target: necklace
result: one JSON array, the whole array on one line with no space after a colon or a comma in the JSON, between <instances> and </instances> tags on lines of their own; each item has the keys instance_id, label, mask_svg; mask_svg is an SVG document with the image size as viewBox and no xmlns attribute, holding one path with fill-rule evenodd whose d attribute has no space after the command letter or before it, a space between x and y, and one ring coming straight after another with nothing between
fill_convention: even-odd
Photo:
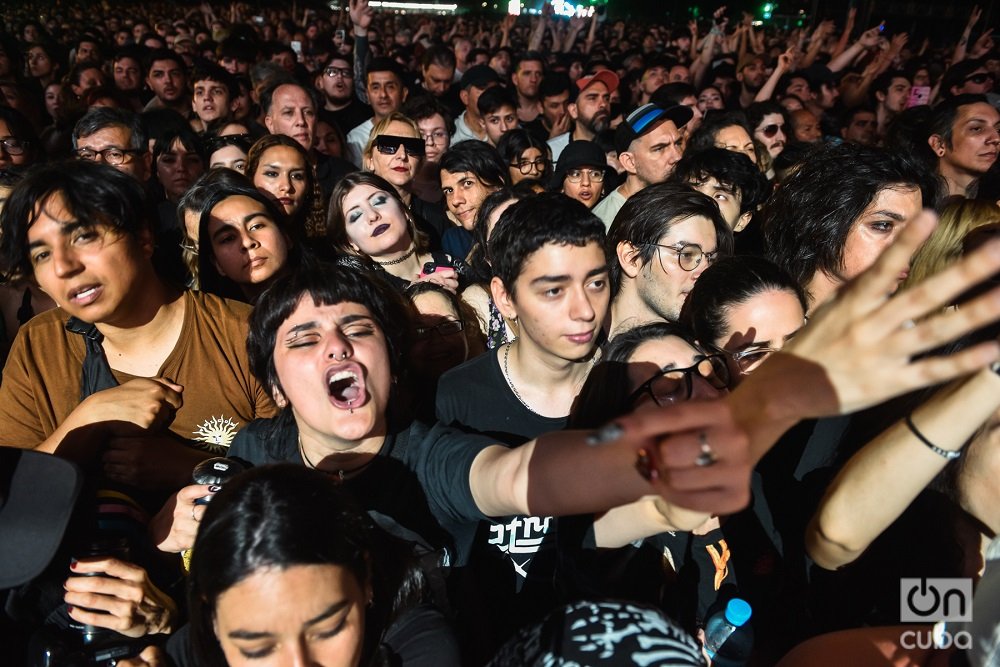
<instances>
[{"instance_id":1,"label":"necklace","mask_svg":"<svg viewBox=\"0 0 1000 667\"><path fill-rule=\"evenodd\" d=\"M539 413L528 405L519 392L509 371L509 353L516 339L506 344L503 361L503 374L508 385L519 402L529 411L540 416L544 416ZM590 362L591 369L596 361L597 356L595 353Z\"/></svg>"},{"instance_id":2,"label":"necklace","mask_svg":"<svg viewBox=\"0 0 1000 667\"><path fill-rule=\"evenodd\" d=\"M381 266L387 266L399 264L405 261L415 254L416 250L415 244L409 251L402 256L393 260L383 261L372 260L377 264Z\"/></svg>"},{"instance_id":3,"label":"necklace","mask_svg":"<svg viewBox=\"0 0 1000 667\"><path fill-rule=\"evenodd\" d=\"M344 482L347 476L362 471L376 460L377 454L364 463L354 468L348 469L340 469L335 472L319 471L334 477L339 482ZM313 469L317 469L316 465L310 460L306 454L300 436L299 441L299 452L307 468Z\"/></svg>"},{"instance_id":4,"label":"necklace","mask_svg":"<svg viewBox=\"0 0 1000 667\"><path fill-rule=\"evenodd\" d=\"M509 353L514 341L512 341L506 345L504 353L503 372L508 385L522 406L534 414L539 414L526 403L520 394L509 372L508 362L509 358Z\"/></svg>"}]
</instances>

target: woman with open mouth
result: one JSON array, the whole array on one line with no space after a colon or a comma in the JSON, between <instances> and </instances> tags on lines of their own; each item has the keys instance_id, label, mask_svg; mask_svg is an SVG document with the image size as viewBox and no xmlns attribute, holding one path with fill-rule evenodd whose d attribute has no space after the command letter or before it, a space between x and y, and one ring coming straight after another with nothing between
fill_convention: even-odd
<instances>
[{"instance_id":1,"label":"woman with open mouth","mask_svg":"<svg viewBox=\"0 0 1000 667\"><path fill-rule=\"evenodd\" d=\"M452 291L458 288L458 277L453 259L445 253L430 251L427 235L418 228L411 213L392 184L374 173L366 172L353 172L339 181L331 196L327 225L328 238L335 251L373 264L391 284L401 290L415 282L426 281L436 283Z\"/></svg>"}]
</instances>

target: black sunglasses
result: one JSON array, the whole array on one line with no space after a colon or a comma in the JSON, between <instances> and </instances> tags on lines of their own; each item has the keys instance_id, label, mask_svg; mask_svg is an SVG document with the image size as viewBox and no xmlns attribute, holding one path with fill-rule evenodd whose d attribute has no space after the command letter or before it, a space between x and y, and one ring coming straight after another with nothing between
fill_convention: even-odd
<instances>
[{"instance_id":1,"label":"black sunglasses","mask_svg":"<svg viewBox=\"0 0 1000 667\"><path fill-rule=\"evenodd\" d=\"M414 157L423 157L425 154L425 141L420 138L404 137L392 135L378 135L375 140L375 147L382 155L394 155L401 146L404 150L407 156Z\"/></svg>"},{"instance_id":2,"label":"black sunglasses","mask_svg":"<svg viewBox=\"0 0 1000 667\"><path fill-rule=\"evenodd\" d=\"M780 131L784 132L785 128L785 124L771 124L766 126L761 129L762 134L767 138L772 138Z\"/></svg>"},{"instance_id":3,"label":"black sunglasses","mask_svg":"<svg viewBox=\"0 0 1000 667\"><path fill-rule=\"evenodd\" d=\"M977 73L966 77L965 81L971 82L977 85L981 85L987 82L994 79L993 74L989 73Z\"/></svg>"}]
</instances>

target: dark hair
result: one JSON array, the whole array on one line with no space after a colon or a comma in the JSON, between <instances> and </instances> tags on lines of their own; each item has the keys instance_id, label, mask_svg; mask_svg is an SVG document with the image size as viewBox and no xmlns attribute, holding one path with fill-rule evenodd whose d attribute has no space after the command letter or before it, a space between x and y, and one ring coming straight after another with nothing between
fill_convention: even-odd
<instances>
[{"instance_id":1,"label":"dark hair","mask_svg":"<svg viewBox=\"0 0 1000 667\"><path fill-rule=\"evenodd\" d=\"M200 665L223 667L227 664L214 630L215 608L221 594L263 569L283 570L299 565L334 565L346 568L362 589L370 583L372 591L371 607L365 610L363 662L371 660L386 627L404 610L423 601L426 581L401 542L378 529L357 502L321 472L290 464L252 468L229 482L213 499L200 524L191 562L189 589L192 658Z\"/></svg>"},{"instance_id":2,"label":"dark hair","mask_svg":"<svg viewBox=\"0 0 1000 667\"><path fill-rule=\"evenodd\" d=\"M483 92L479 97L477 101L477 109L481 117L485 117L488 114L498 111L505 106L510 107L516 110L518 105L513 93L502 86L492 86Z\"/></svg>"},{"instance_id":3,"label":"dark hair","mask_svg":"<svg viewBox=\"0 0 1000 667\"><path fill-rule=\"evenodd\" d=\"M204 136L205 150L208 161L210 163L212 154L221 149L229 146L233 146L239 148L244 153L248 154L252 146L249 135L237 134L230 134L232 135Z\"/></svg>"},{"instance_id":4,"label":"dark hair","mask_svg":"<svg viewBox=\"0 0 1000 667\"><path fill-rule=\"evenodd\" d=\"M27 237L29 228L39 217L42 204L57 194L61 197L68 213L81 220L106 224L121 233L135 236L152 227L153 214L148 208L143 186L129 175L107 165L79 160L71 160L41 165L32 170L12 191L0 216L0 275L7 279L16 280L32 275Z\"/></svg>"},{"instance_id":5,"label":"dark hair","mask_svg":"<svg viewBox=\"0 0 1000 667\"><path fill-rule=\"evenodd\" d=\"M74 149L78 147L79 140L92 135L101 130L114 127L120 127L130 131L130 141L129 148L145 153L148 149L148 141L140 117L132 111L109 107L93 107L74 126L72 138Z\"/></svg>"},{"instance_id":6,"label":"dark hair","mask_svg":"<svg viewBox=\"0 0 1000 667\"><path fill-rule=\"evenodd\" d=\"M27 144L27 153L29 157L27 164L32 164L44 156L38 136L34 127L29 119L21 112L11 107L0 105L0 120L6 124L11 135Z\"/></svg>"},{"instance_id":7,"label":"dark hair","mask_svg":"<svg viewBox=\"0 0 1000 667\"><path fill-rule=\"evenodd\" d=\"M85 60L74 64L69 70L64 81L72 85L79 85L82 74L87 70L93 69L99 71L104 78L104 72L101 63L93 60Z\"/></svg>"},{"instance_id":8,"label":"dark hair","mask_svg":"<svg viewBox=\"0 0 1000 667\"><path fill-rule=\"evenodd\" d=\"M477 140L465 140L452 145L442 157L440 163L440 169L452 173L472 172L484 184L491 187L501 187L508 184L509 176L508 168L494 148L485 142Z\"/></svg>"},{"instance_id":9,"label":"dark hair","mask_svg":"<svg viewBox=\"0 0 1000 667\"><path fill-rule=\"evenodd\" d=\"M539 150L543 157L547 157L549 161L539 180L545 183L551 175L552 170L551 159L551 150L547 142L539 140L536 136L521 128L516 128L503 134L497 144L496 149L503 161L508 165L516 163L521 157L524 152L530 148L535 148Z\"/></svg>"},{"instance_id":10,"label":"dark hair","mask_svg":"<svg viewBox=\"0 0 1000 667\"><path fill-rule=\"evenodd\" d=\"M629 198L617 214L608 231L606 242L608 256L616 257L618 244L627 243L635 247L644 265L653 260L656 249L655 243L667 233L673 225L695 216L701 216L710 220L715 228L718 253L720 257L728 256L733 251L733 234L714 200L685 184L667 182L648 186ZM616 296L622 286L622 271L619 263L615 261L610 265L611 294Z\"/></svg>"},{"instance_id":11,"label":"dark hair","mask_svg":"<svg viewBox=\"0 0 1000 667\"><path fill-rule=\"evenodd\" d=\"M688 97L697 97L697 91L692 84L684 82L670 82L662 85L653 92L650 98L651 102L662 108L667 108L677 104L681 104L682 100Z\"/></svg>"},{"instance_id":12,"label":"dark hair","mask_svg":"<svg viewBox=\"0 0 1000 667\"><path fill-rule=\"evenodd\" d=\"M539 98L554 97L569 92L571 97L573 96L572 88L575 87L567 74L563 72L551 72L544 77L539 87Z\"/></svg>"},{"instance_id":13,"label":"dark hair","mask_svg":"<svg viewBox=\"0 0 1000 667\"><path fill-rule=\"evenodd\" d=\"M283 391L274 364L274 352L278 329L293 313L301 299L309 295L317 305L333 305L345 302L357 303L367 308L386 338L390 367L393 375L399 376L403 369L403 352L406 348L409 317L408 307L402 296L386 282L377 276L344 266L318 263L304 267L275 281L259 298L250 317L247 344L248 357L251 369L270 396L276 390Z\"/></svg>"},{"instance_id":14,"label":"dark hair","mask_svg":"<svg viewBox=\"0 0 1000 667\"><path fill-rule=\"evenodd\" d=\"M753 139L754 133L748 122L745 114L741 111L709 111L704 117L700 126L689 138L685 150L693 152L717 146L715 143L717 134L724 129L733 126L739 126L746 130L749 137Z\"/></svg>"},{"instance_id":15,"label":"dark hair","mask_svg":"<svg viewBox=\"0 0 1000 667\"><path fill-rule=\"evenodd\" d=\"M522 63L531 61L535 62L539 62L542 66L544 74L546 63L546 59L542 54L536 51L527 51L517 56L512 65L511 73L517 73Z\"/></svg>"},{"instance_id":16,"label":"dark hair","mask_svg":"<svg viewBox=\"0 0 1000 667\"><path fill-rule=\"evenodd\" d=\"M775 290L790 292L796 297L805 313L808 307L806 296L798 282L776 264L764 258L750 255L737 255L720 259L707 268L701 275L685 301L681 311L680 320L694 332L696 339L706 346L721 347L719 340L729 326L728 317L729 309L747 302L752 298L764 292Z\"/></svg>"},{"instance_id":17,"label":"dark hair","mask_svg":"<svg viewBox=\"0 0 1000 667\"><path fill-rule=\"evenodd\" d=\"M954 64L945 71L940 81L939 87L940 95L944 99L954 96L950 88L963 85L966 79L976 70L983 67L983 61L976 59L967 59Z\"/></svg>"},{"instance_id":18,"label":"dark hair","mask_svg":"<svg viewBox=\"0 0 1000 667\"><path fill-rule=\"evenodd\" d=\"M919 188L925 181L918 166L900 156L876 149L850 144L842 144L823 148L812 153L769 201L764 210L764 231L769 258L788 271L805 290L818 270L834 276L841 270L847 237L860 215L882 190L890 187Z\"/></svg>"},{"instance_id":19,"label":"dark hair","mask_svg":"<svg viewBox=\"0 0 1000 667\"><path fill-rule=\"evenodd\" d=\"M582 203L558 193L543 193L515 203L504 212L490 239L489 248L494 276L499 277L506 289L512 296L516 295L515 286L516 280L530 256L547 244L582 246L592 243L598 244L603 250L605 231L603 223Z\"/></svg>"},{"instance_id":20,"label":"dark hair","mask_svg":"<svg viewBox=\"0 0 1000 667\"><path fill-rule=\"evenodd\" d=\"M454 69L457 63L455 53L451 48L440 44L432 46L426 50L421 58L420 64L422 69L426 69L432 65L436 65L445 68Z\"/></svg>"},{"instance_id":21,"label":"dark hair","mask_svg":"<svg viewBox=\"0 0 1000 667\"><path fill-rule=\"evenodd\" d=\"M310 162L308 154L298 141L286 135L280 134L267 134L253 144L249 150L244 173L252 183L260 162L267 150L279 146L289 148L293 150L303 158L306 180L303 201L293 217L289 221L289 233L291 237L297 240L304 238L306 221L312 212L313 204L316 200L316 191L318 187L314 170Z\"/></svg>"},{"instance_id":22,"label":"dark hair","mask_svg":"<svg viewBox=\"0 0 1000 667\"><path fill-rule=\"evenodd\" d=\"M447 132L451 135L455 133L455 122L450 111L439 101L431 95L424 94L408 97L400 110L403 114L416 122L430 118L436 115L441 115L445 123Z\"/></svg>"},{"instance_id":23,"label":"dark hair","mask_svg":"<svg viewBox=\"0 0 1000 667\"><path fill-rule=\"evenodd\" d=\"M623 330L608 341L602 349L601 361L593 368L574 403L567 425L571 429L582 429L595 428L630 411L628 400L630 396L628 368L631 358L639 346L647 341L675 337L680 338L696 349L704 351L688 328L681 323L660 321Z\"/></svg>"},{"instance_id":24,"label":"dark hair","mask_svg":"<svg viewBox=\"0 0 1000 667\"><path fill-rule=\"evenodd\" d=\"M401 199L396 188L382 177L368 171L356 171L348 174L338 181L330 197L326 225L327 237L332 247L337 251L344 254L358 255L352 248L346 229L345 211L343 209L343 202L347 195L358 186L365 185L378 189L394 199L407 220L407 228L418 252L424 252L429 242L427 235L418 229L410 210Z\"/></svg>"},{"instance_id":25,"label":"dark hair","mask_svg":"<svg viewBox=\"0 0 1000 667\"><path fill-rule=\"evenodd\" d=\"M200 138L193 130L188 127L183 127L173 131L169 131L157 138L153 147L153 164L155 165L163 153L170 151L174 142L179 141L189 151L197 153L204 163L206 161L205 148Z\"/></svg>"},{"instance_id":26,"label":"dark hair","mask_svg":"<svg viewBox=\"0 0 1000 667\"><path fill-rule=\"evenodd\" d=\"M786 126L786 134L791 133L790 121L786 110L778 103L771 100L753 103L745 109L745 114L750 131L751 138L753 138L757 127L763 122L764 117L771 114L780 114Z\"/></svg>"},{"instance_id":27,"label":"dark hair","mask_svg":"<svg viewBox=\"0 0 1000 667\"><path fill-rule=\"evenodd\" d=\"M239 95L239 87L233 75L220 66L210 62L204 61L200 61L195 66L189 78L189 89L193 93L195 84L200 81L213 81L225 85L231 100Z\"/></svg>"},{"instance_id":28,"label":"dark hair","mask_svg":"<svg viewBox=\"0 0 1000 667\"><path fill-rule=\"evenodd\" d=\"M893 79L900 78L905 79L909 82L909 78L905 72L901 70L889 70L879 75L873 80L869 89L869 99L872 104L876 105L878 101L876 94L880 92L886 94L891 86Z\"/></svg>"},{"instance_id":29,"label":"dark hair","mask_svg":"<svg viewBox=\"0 0 1000 667\"><path fill-rule=\"evenodd\" d=\"M143 66L147 76L155 62L167 60L174 62L186 75L188 70L186 64L181 56L171 49L165 48L158 48L150 51L146 56Z\"/></svg>"},{"instance_id":30,"label":"dark hair","mask_svg":"<svg viewBox=\"0 0 1000 667\"><path fill-rule=\"evenodd\" d=\"M368 75L374 72L390 72L396 76L402 86L406 79L402 67L393 58L387 57L374 57L369 62L365 74L365 81L367 86L367 79Z\"/></svg>"},{"instance_id":31,"label":"dark hair","mask_svg":"<svg viewBox=\"0 0 1000 667\"><path fill-rule=\"evenodd\" d=\"M765 201L770 193L770 186L767 179L745 154L714 147L691 153L686 153L676 166L671 180L681 183L691 183L702 184L710 178L715 178L720 185L740 197L740 214L756 211L758 206Z\"/></svg>"},{"instance_id":32,"label":"dark hair","mask_svg":"<svg viewBox=\"0 0 1000 667\"><path fill-rule=\"evenodd\" d=\"M935 105L929 121L928 136L939 135L948 148L952 147L953 128L961 107L979 103L989 104L987 96L979 94L959 94L948 98Z\"/></svg>"},{"instance_id":33,"label":"dark hair","mask_svg":"<svg viewBox=\"0 0 1000 667\"><path fill-rule=\"evenodd\" d=\"M489 218L500 205L511 200L518 201L527 198L517 191L508 187L503 187L485 197L477 212L472 231L474 244L469 256L468 263L473 275L474 282L487 284L492 276L491 262L487 235L489 231L488 226Z\"/></svg>"}]
</instances>

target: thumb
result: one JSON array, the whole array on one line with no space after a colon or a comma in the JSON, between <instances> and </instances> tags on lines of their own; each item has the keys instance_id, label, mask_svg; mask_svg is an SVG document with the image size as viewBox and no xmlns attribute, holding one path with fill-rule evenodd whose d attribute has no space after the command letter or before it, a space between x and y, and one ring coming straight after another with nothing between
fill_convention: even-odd
<instances>
[{"instance_id":1,"label":"thumb","mask_svg":"<svg viewBox=\"0 0 1000 667\"><path fill-rule=\"evenodd\" d=\"M179 393L182 393L184 389L183 385L178 384L168 378L164 378L156 378L160 383L165 385L170 388Z\"/></svg>"}]
</instances>

